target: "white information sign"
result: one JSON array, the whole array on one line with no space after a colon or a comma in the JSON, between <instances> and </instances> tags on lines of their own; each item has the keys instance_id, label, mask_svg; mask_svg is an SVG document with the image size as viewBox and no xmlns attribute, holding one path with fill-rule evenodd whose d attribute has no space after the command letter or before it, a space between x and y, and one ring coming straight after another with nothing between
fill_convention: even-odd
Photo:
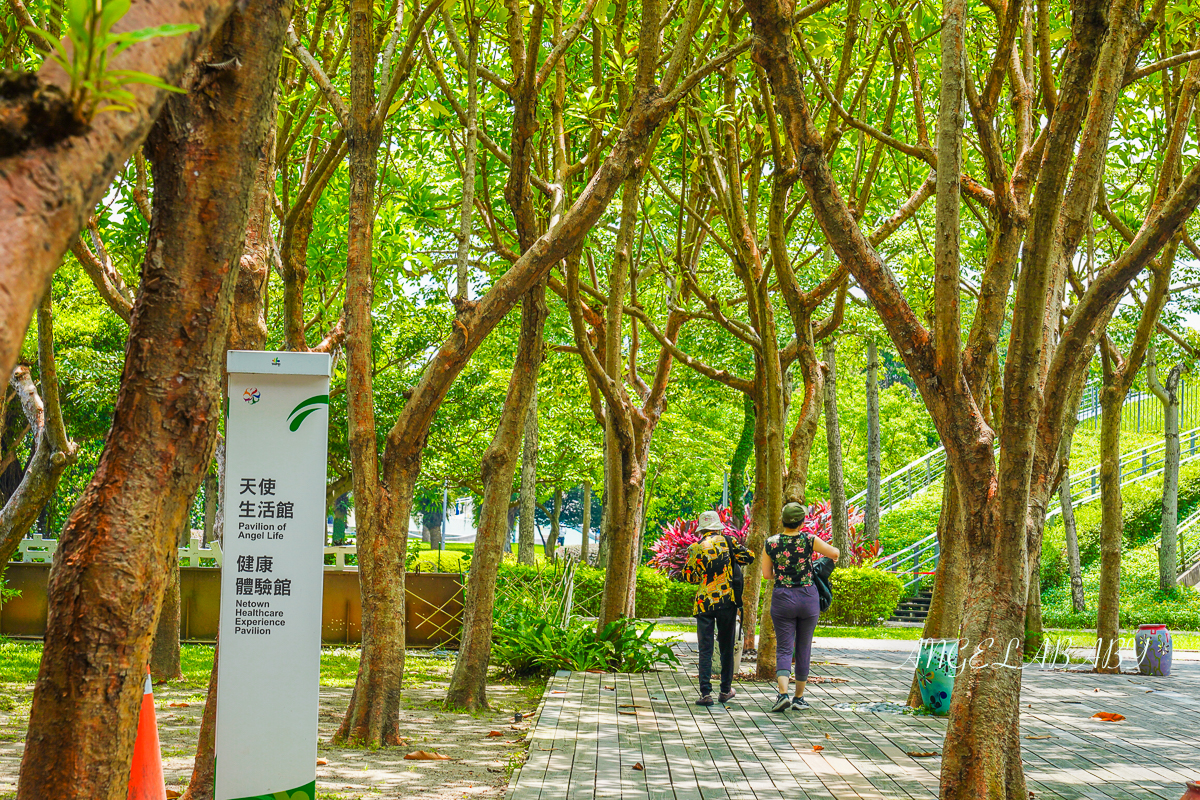
<instances>
[{"instance_id":1,"label":"white information sign","mask_svg":"<svg viewBox=\"0 0 1200 800\"><path fill-rule=\"evenodd\" d=\"M223 542L215 755L215 800L315 800L325 508L330 358L327 354L284 352L229 351L228 356L228 389Z\"/></svg>"}]
</instances>

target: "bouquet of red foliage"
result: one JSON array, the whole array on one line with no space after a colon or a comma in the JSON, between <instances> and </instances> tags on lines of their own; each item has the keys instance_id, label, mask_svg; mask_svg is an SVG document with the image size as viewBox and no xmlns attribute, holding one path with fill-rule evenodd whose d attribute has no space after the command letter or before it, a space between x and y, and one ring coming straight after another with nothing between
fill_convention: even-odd
<instances>
[{"instance_id":1,"label":"bouquet of red foliage","mask_svg":"<svg viewBox=\"0 0 1200 800\"><path fill-rule=\"evenodd\" d=\"M663 527L661 537L650 547L654 554L648 565L673 579L681 580L690 547L702 539L697 531L698 520L680 518ZM741 528L735 528L731 510L727 508L718 508L717 510L725 527L725 533L740 543L744 544L750 525L749 507L746 507L744 517L745 521Z\"/></svg>"}]
</instances>

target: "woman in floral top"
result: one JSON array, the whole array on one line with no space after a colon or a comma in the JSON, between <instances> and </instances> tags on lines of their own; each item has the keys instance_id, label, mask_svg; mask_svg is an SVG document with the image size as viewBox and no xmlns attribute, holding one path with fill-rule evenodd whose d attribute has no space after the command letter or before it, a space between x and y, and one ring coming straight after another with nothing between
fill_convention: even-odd
<instances>
[{"instance_id":1,"label":"woman in floral top","mask_svg":"<svg viewBox=\"0 0 1200 800\"><path fill-rule=\"evenodd\" d=\"M799 529L805 517L805 507L792 501L783 507L784 533L767 538L762 563L762 573L765 580L774 580L770 611L777 637L776 649L778 694L772 711L783 711L793 707L806 710L810 706L803 696L810 667L812 639L820 612L819 599L812 575L812 556L814 551L836 561L840 554L838 550L815 535L801 533ZM796 695L789 698L789 684L794 653L796 668Z\"/></svg>"}]
</instances>

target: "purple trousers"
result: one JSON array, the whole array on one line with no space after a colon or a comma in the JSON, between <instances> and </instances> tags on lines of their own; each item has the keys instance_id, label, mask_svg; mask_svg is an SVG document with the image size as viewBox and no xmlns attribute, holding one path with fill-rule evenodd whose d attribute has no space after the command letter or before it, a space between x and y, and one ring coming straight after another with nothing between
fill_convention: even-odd
<instances>
[{"instance_id":1,"label":"purple trousers","mask_svg":"<svg viewBox=\"0 0 1200 800\"><path fill-rule=\"evenodd\" d=\"M820 612L819 599L816 587L811 585L802 587L774 587L771 600L770 615L776 632L777 676L790 675L794 655L796 669L795 676L797 681L806 681L809 674L813 636Z\"/></svg>"}]
</instances>

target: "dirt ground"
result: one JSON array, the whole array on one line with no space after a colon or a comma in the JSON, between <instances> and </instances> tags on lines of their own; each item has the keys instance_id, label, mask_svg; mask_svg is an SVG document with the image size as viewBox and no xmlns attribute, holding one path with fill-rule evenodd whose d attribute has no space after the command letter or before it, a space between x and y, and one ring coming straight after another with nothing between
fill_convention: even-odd
<instances>
[{"instance_id":1,"label":"dirt ground","mask_svg":"<svg viewBox=\"0 0 1200 800\"><path fill-rule=\"evenodd\" d=\"M429 681L405 689L399 729L406 740L402 747L375 750L335 747L328 744L349 702L351 688L321 687L317 776L318 800L348 800L420 797L435 800L503 797L512 769L525 761L526 740L542 687L495 685L488 689L493 711L476 715L444 711L441 706L447 684L442 681ZM204 698L203 692L165 684L155 687L159 734L168 789L183 791L190 777ZM33 686L8 683L0 691L0 800L14 799ZM405 760L405 754L419 750L433 751L449 757L447 761ZM523 721L514 725L514 711L522 711ZM495 730L503 735L488 736Z\"/></svg>"}]
</instances>

